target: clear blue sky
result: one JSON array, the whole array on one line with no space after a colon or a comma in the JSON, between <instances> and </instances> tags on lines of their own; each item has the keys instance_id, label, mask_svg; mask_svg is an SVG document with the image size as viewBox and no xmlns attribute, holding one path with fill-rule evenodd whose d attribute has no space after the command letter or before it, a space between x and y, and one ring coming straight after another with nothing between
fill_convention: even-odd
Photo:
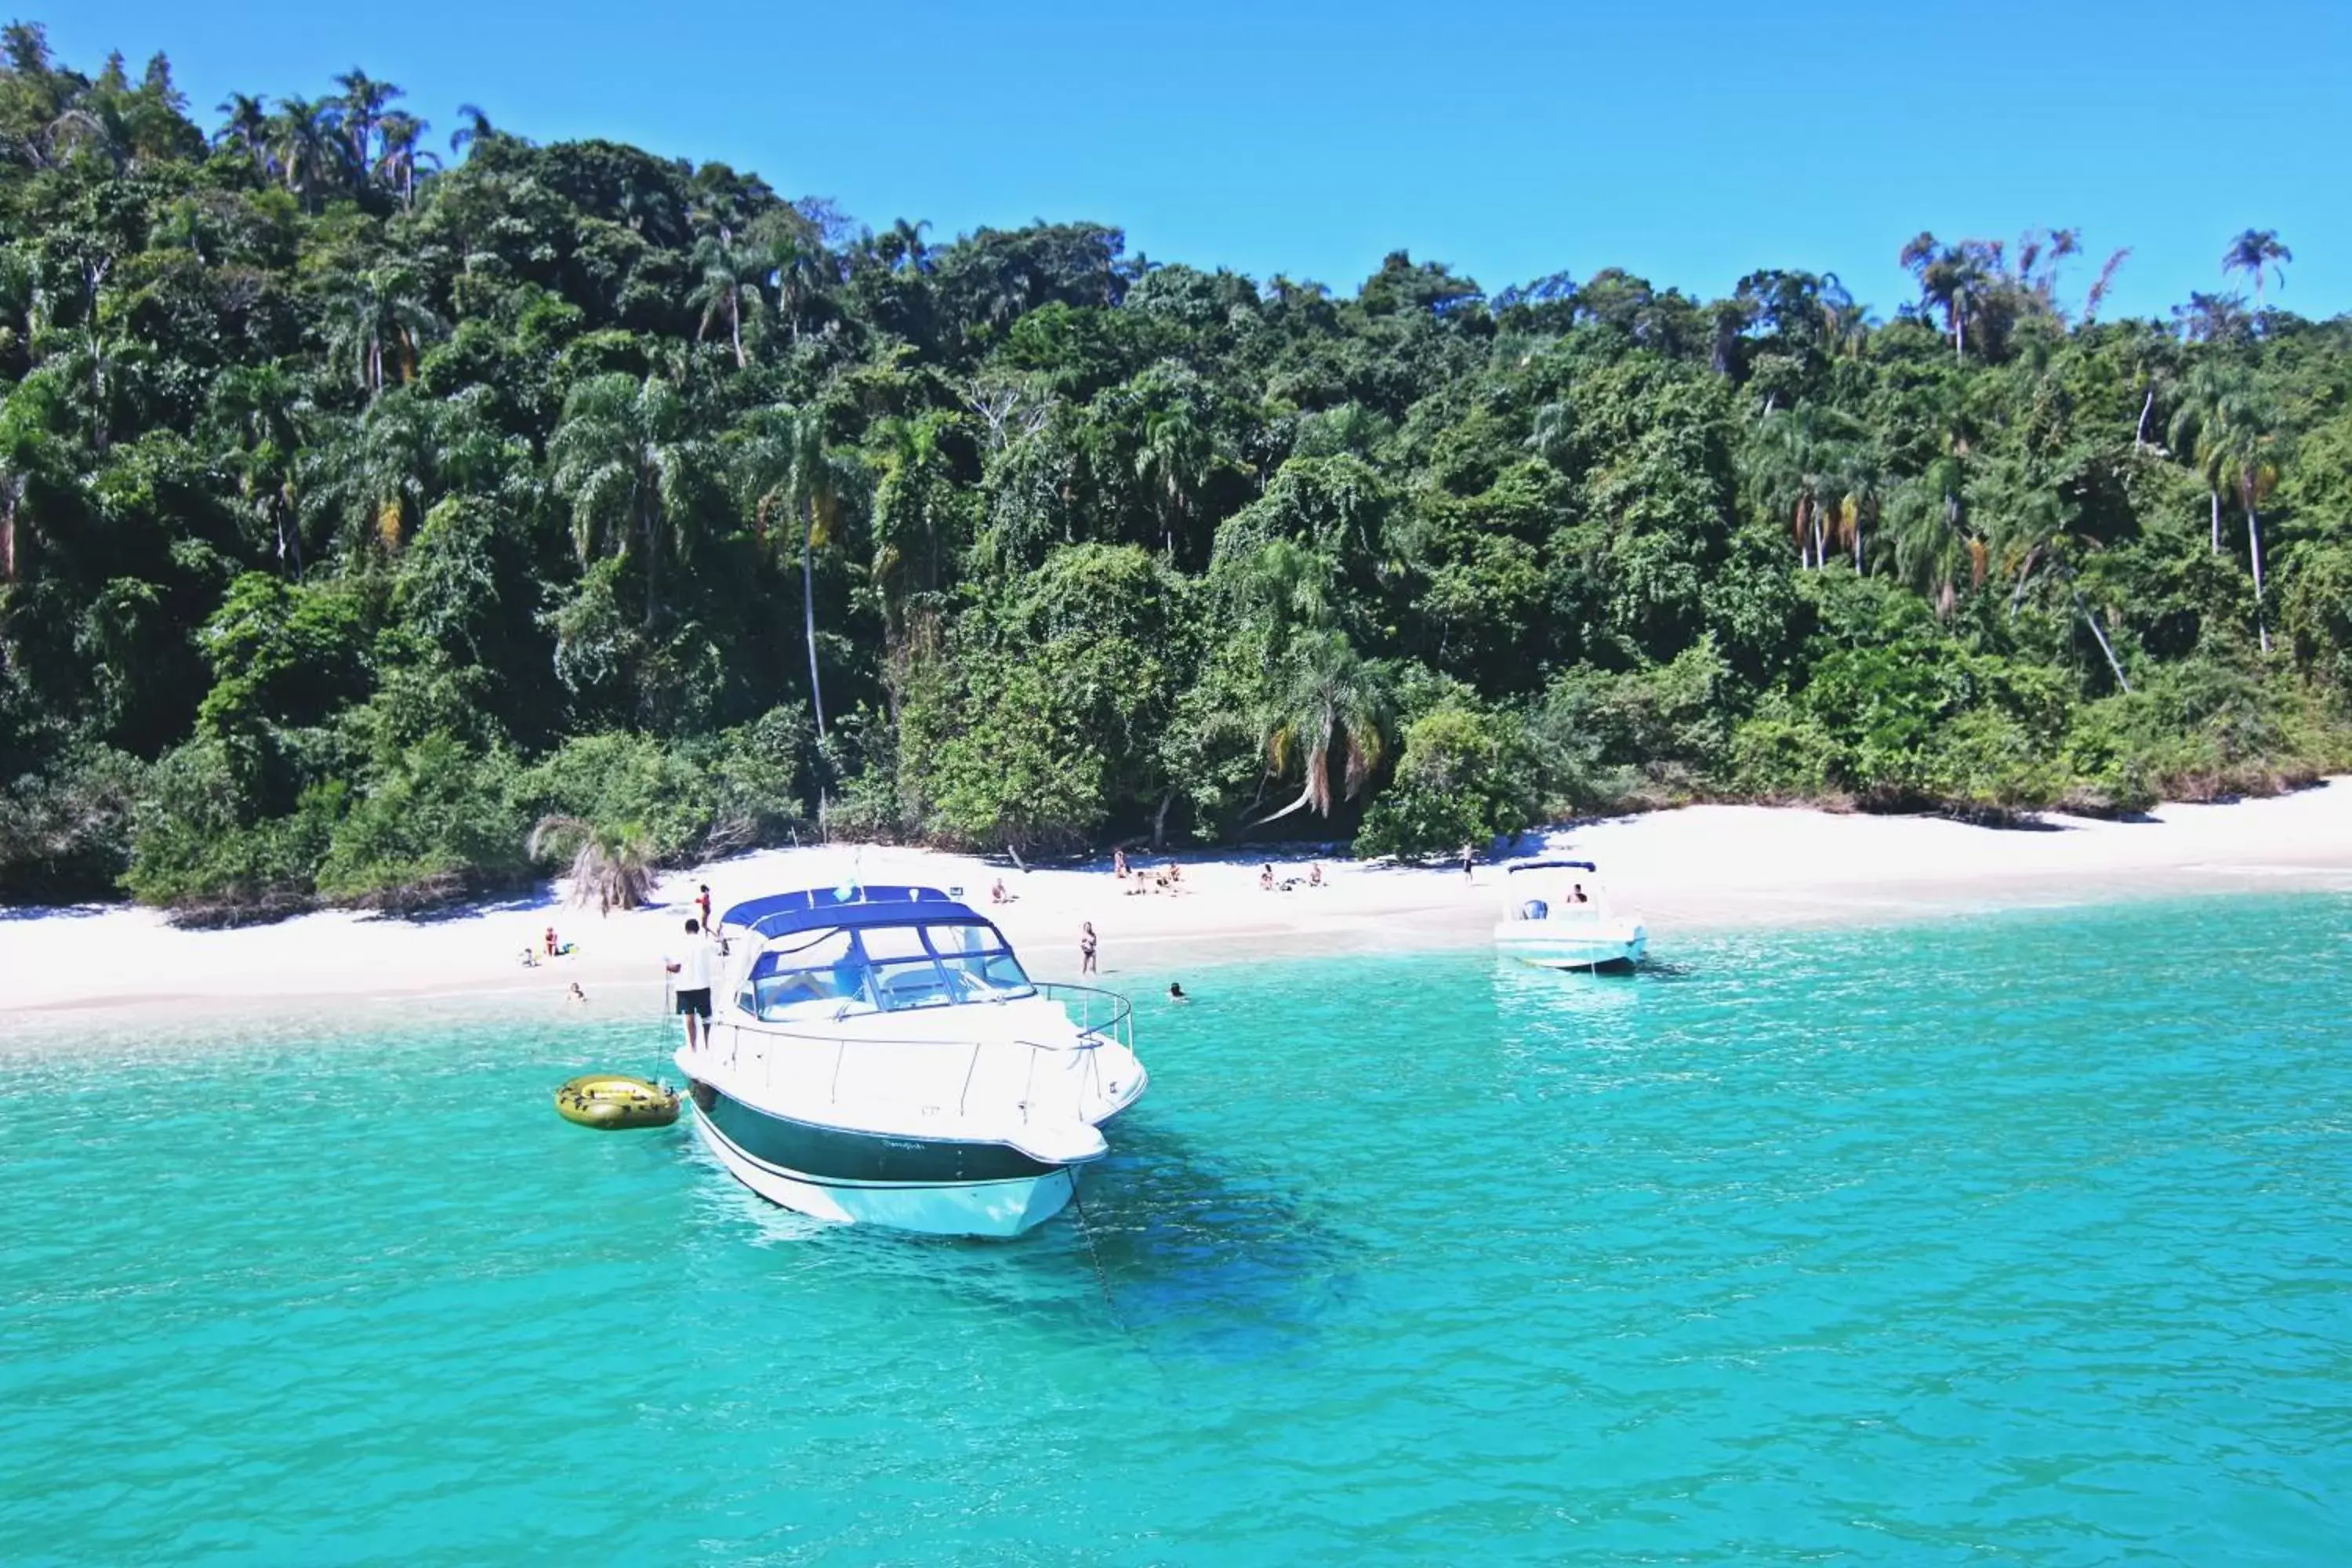
<instances>
[{"instance_id":1,"label":"clear blue sky","mask_svg":"<svg viewBox=\"0 0 2352 1568\"><path fill-rule=\"evenodd\" d=\"M1208 1L1132 7L1003 1L719 5L710 0L528 5L496 0L396 8L254 0L228 8L148 0L70 0L42 18L67 60L89 69L106 48L168 52L204 122L227 90L316 93L353 62L402 85L442 140L464 100L537 141L598 135L756 171L787 195L825 195L877 228L899 215L932 220L936 237L1039 216L1113 222L1150 258L1320 280L1349 292L1391 247L1449 262L1487 286L1616 265L1708 297L1759 266L1832 270L1884 315L1910 294L1895 254L1910 235L2010 237L2032 225L2080 226L2090 256L2072 276L2077 293L2110 247L2132 247L2107 313L2161 314L2192 289L2219 287L2218 257L2242 227L2276 228L2296 255L2282 302L2313 315L2352 310L2352 1L1989 0L1961 7L1840 0L1632 0L1470 5Z\"/></svg>"}]
</instances>

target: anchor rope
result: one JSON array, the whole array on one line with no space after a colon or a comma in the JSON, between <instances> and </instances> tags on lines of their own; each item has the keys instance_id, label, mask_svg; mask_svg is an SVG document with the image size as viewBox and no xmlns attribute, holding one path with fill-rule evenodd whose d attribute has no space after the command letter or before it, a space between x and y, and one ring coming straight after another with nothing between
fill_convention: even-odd
<instances>
[{"instance_id":1,"label":"anchor rope","mask_svg":"<svg viewBox=\"0 0 2352 1568\"><path fill-rule=\"evenodd\" d=\"M1130 1339L1134 1337L1119 1311L1108 1281L1108 1278L1074 1173L1072 1180L1072 1204L1078 1221L1078 1228L1087 1245L1101 1295L1113 1320Z\"/></svg>"}]
</instances>

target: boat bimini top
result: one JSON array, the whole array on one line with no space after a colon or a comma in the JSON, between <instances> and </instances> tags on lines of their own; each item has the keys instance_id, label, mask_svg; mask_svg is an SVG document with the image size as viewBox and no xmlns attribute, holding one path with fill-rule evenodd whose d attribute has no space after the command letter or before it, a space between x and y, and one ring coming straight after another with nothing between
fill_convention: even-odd
<instances>
[{"instance_id":1,"label":"boat bimini top","mask_svg":"<svg viewBox=\"0 0 2352 1568\"><path fill-rule=\"evenodd\" d=\"M1029 998L1037 994L998 928L976 911L936 889L918 887L853 887L770 895L733 906L720 918L721 928L735 927L757 940L757 950L741 963L732 999L737 1009L762 1022L824 1019Z\"/></svg>"}]
</instances>

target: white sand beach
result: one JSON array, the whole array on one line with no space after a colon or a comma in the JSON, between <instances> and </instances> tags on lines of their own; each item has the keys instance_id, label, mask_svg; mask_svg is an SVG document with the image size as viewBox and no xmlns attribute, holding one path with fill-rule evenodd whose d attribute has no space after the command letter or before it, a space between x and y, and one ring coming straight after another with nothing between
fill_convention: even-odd
<instances>
[{"instance_id":1,"label":"white sand beach","mask_svg":"<svg viewBox=\"0 0 2352 1568\"><path fill-rule=\"evenodd\" d=\"M1322 888L1306 887L1308 859L1286 853L1272 862L1289 890L1263 891L1259 858L1234 852L1182 857L1182 892L1129 894L1105 860L1085 868L1033 869L923 850L843 846L761 852L663 877L657 906L604 918L562 901L565 888L417 921L328 911L269 925L222 931L177 931L154 911L121 907L0 913L0 1021L21 1032L68 1014L125 1008L175 1013L398 1006L450 998L554 1008L576 981L598 1011L654 1011L662 992L661 957L677 945L698 884L709 884L717 908L769 891L861 880L955 888L997 920L1040 978L1075 977L1080 921L1097 926L1105 980L1267 957L1428 949L1485 942L1505 897L1502 872L1487 862L1466 882L1457 868L1405 868L1326 858ZM2030 906L2203 893L2352 889L2352 778L2287 795L2224 805L2168 805L2132 823L2053 817L2038 829L1991 829L1931 817L1874 816L1751 806L1699 806L1559 828L1517 847L1596 860L1617 907L1644 914L1655 956L1671 957L1676 933L1725 928L1894 921ZM576 952L530 968L519 960L551 923ZM992 908L989 891L1001 878L1013 901Z\"/></svg>"}]
</instances>

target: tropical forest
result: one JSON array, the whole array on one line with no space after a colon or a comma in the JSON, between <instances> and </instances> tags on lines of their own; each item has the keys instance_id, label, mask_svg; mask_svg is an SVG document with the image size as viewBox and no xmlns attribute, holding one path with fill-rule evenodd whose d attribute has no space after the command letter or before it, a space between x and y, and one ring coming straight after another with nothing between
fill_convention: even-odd
<instances>
[{"instance_id":1,"label":"tropical forest","mask_svg":"<svg viewBox=\"0 0 2352 1568\"><path fill-rule=\"evenodd\" d=\"M1045 221L951 237L609 141L541 142L470 105L434 117L357 67L299 93L192 105L163 57L68 62L26 23L7 27L0 81L0 901L138 899L193 922L261 919L328 904L405 912L530 882L583 856L656 867L812 838L922 843L1018 858L1296 840L1411 859L1574 817L1726 799L1952 815L1994 826L2292 788L2352 765L2352 322L2288 310L2292 235L2218 227L2210 284L2158 320L2101 314L2126 253L2063 225L1997 237L1890 234L1916 293L1864 302L1831 275L1760 268L1713 300L1602 266L1492 286L1403 250L1342 287L1145 258L1110 221Z\"/></svg>"}]
</instances>

